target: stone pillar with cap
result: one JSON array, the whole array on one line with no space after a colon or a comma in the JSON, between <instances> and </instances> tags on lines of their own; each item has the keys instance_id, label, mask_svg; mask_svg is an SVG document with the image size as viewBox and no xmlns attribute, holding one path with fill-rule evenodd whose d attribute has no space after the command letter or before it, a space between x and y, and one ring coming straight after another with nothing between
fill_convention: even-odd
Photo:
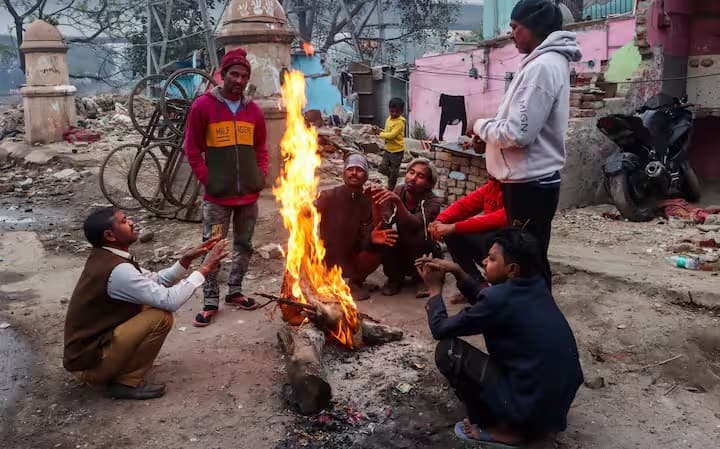
<instances>
[{"instance_id":1,"label":"stone pillar with cap","mask_svg":"<svg viewBox=\"0 0 720 449\"><path fill-rule=\"evenodd\" d=\"M42 20L36 20L28 26L20 49L24 55L26 70L26 84L20 89L23 99L25 126L25 141L30 144L40 144L61 141L66 130L76 123L75 100L76 87L69 85L67 57L67 48L58 29Z\"/></svg>"},{"instance_id":2,"label":"stone pillar with cap","mask_svg":"<svg viewBox=\"0 0 720 449\"><path fill-rule=\"evenodd\" d=\"M290 70L290 45L296 35L289 29L284 10L277 0L231 0L222 19L222 25L216 35L217 41L224 46L226 52L241 47L247 51L247 58L252 67L248 89L253 99L263 110L267 126L267 146L269 154L269 162L268 185L273 185L280 172L282 161L280 143L286 127L286 111L281 106L281 76L283 69Z\"/></svg>"}]
</instances>

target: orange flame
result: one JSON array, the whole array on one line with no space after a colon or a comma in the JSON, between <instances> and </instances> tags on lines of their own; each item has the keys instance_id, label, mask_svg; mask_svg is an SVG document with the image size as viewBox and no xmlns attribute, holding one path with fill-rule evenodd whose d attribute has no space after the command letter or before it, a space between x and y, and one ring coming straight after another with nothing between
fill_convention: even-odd
<instances>
[{"instance_id":1,"label":"orange flame","mask_svg":"<svg viewBox=\"0 0 720 449\"><path fill-rule=\"evenodd\" d=\"M309 42L305 41L302 44L302 46L304 51L307 56L313 56L315 52L314 46Z\"/></svg>"},{"instance_id":2,"label":"orange flame","mask_svg":"<svg viewBox=\"0 0 720 449\"><path fill-rule=\"evenodd\" d=\"M308 303L308 296L326 302L337 302L341 307L344 317L330 333L339 343L353 348L353 336L359 325L357 308L339 267L327 268L324 263L325 251L324 244L319 235L320 215L314 204L319 180L316 171L321 162L318 150L318 138L316 128L307 128L301 109L306 105L304 74L298 71L285 73L281 96L287 109L287 128L280 144L284 160L284 164L278 184L272 191L281 205L281 212L285 228L290 231L285 262L286 278L285 294L300 302Z\"/></svg>"}]
</instances>

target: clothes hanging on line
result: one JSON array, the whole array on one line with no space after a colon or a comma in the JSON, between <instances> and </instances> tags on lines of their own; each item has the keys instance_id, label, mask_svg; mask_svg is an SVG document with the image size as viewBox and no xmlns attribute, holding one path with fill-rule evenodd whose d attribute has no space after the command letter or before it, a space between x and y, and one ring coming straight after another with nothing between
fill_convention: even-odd
<instances>
[{"instance_id":1,"label":"clothes hanging on line","mask_svg":"<svg viewBox=\"0 0 720 449\"><path fill-rule=\"evenodd\" d=\"M444 133L448 125L457 125L458 123L462 123L461 135L464 134L467 129L467 117L464 96L458 96L443 94L440 95L439 105L441 109L441 113L439 135L439 140L444 141Z\"/></svg>"}]
</instances>

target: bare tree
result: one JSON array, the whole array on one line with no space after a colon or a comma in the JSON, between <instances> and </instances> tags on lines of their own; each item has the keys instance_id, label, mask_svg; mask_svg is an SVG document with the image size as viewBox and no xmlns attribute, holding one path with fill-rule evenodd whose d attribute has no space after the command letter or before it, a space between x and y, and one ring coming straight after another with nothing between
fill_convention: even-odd
<instances>
[{"instance_id":1,"label":"bare tree","mask_svg":"<svg viewBox=\"0 0 720 449\"><path fill-rule=\"evenodd\" d=\"M338 43L347 42L352 43L358 58L363 59L365 55L358 44L361 40L378 38L378 26L371 21L377 10L378 5L385 11L392 12L398 23L388 25L401 29L400 35L387 40L401 40L422 41L431 35L446 36L448 27L459 11L459 2L443 0L407 0L399 1L383 0L379 2L370 0L283 0L283 5L288 16L295 26L302 40L315 42L321 51L326 51Z\"/></svg>"},{"instance_id":2,"label":"bare tree","mask_svg":"<svg viewBox=\"0 0 720 449\"><path fill-rule=\"evenodd\" d=\"M72 37L67 42L90 44L100 38L123 37L129 26L133 24L141 2L129 0L58 0L51 5L47 0L2 0L2 3L14 21L16 49L21 69L25 71L25 63L20 48L23 42L23 31L26 24L36 19L42 19L54 25L58 25L73 30Z\"/></svg>"}]
</instances>

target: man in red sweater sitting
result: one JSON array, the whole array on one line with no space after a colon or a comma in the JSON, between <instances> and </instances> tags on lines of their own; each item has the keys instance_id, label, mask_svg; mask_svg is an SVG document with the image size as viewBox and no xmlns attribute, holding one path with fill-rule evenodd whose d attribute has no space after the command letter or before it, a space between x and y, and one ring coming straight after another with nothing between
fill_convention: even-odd
<instances>
[{"instance_id":1,"label":"man in red sweater sitting","mask_svg":"<svg viewBox=\"0 0 720 449\"><path fill-rule=\"evenodd\" d=\"M232 224L233 240L232 261L225 303L246 310L255 310L258 306L254 299L243 294L242 283L252 252L251 241L258 214L257 198L264 186L268 168L268 152L266 146L266 125L263 113L259 106L245 97L244 93L252 70L244 49L236 49L226 53L221 64L222 86L214 88L193 103L186 123L184 149L193 172L205 187L202 236L204 241L219 235L224 238ZM204 296L204 310L197 315L193 323L197 327L207 326L218 310L220 294L216 271L207 275L203 288Z\"/></svg>"},{"instance_id":2,"label":"man in red sweater sitting","mask_svg":"<svg viewBox=\"0 0 720 449\"><path fill-rule=\"evenodd\" d=\"M463 270L475 280L479 282L484 280L477 267L487 256L489 249L492 244L493 232L508 225L507 219L502 197L501 186L497 180L490 178L486 184L452 204L438 215L437 220L429 225L428 229L435 240L443 239L453 259Z\"/></svg>"}]
</instances>

